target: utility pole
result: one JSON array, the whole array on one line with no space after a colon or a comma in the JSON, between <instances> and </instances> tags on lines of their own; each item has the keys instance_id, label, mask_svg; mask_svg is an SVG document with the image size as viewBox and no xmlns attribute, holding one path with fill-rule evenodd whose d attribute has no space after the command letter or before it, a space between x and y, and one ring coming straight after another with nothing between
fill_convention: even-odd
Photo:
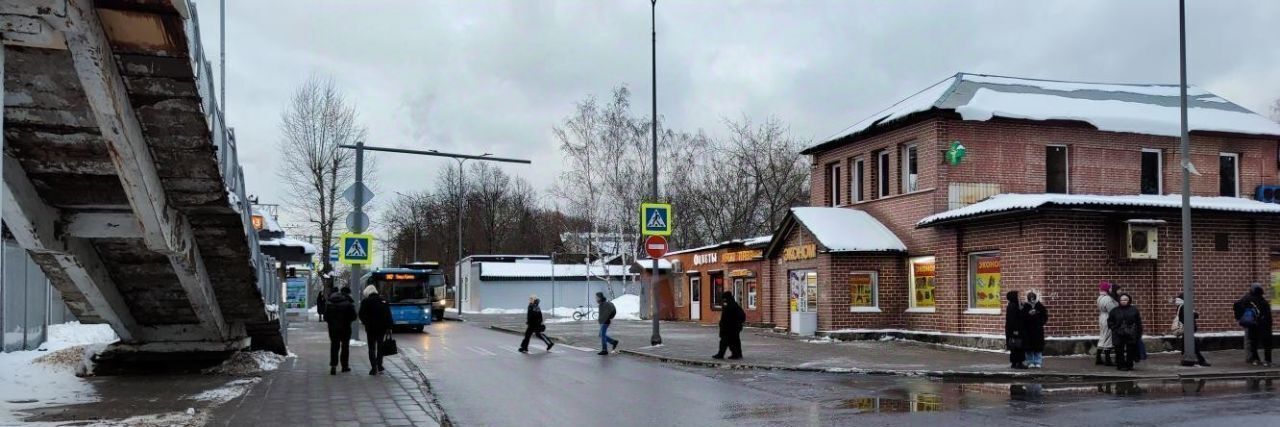
<instances>
[{"instance_id":1,"label":"utility pole","mask_svg":"<svg viewBox=\"0 0 1280 427\"><path fill-rule=\"evenodd\" d=\"M364 164L364 141L357 141L355 145L356 157L353 214L355 218L352 222L353 227L350 231L354 233L363 233L365 224L362 223L363 209L365 198L363 180ZM356 298L355 295L360 295L360 281L363 271L362 264L352 264L351 266L349 286L358 308L360 298ZM359 340L359 328L354 319L352 325L352 339ZM366 345L377 345L377 343L369 343ZM340 246L339 250L346 250Z\"/></svg>"},{"instance_id":2,"label":"utility pole","mask_svg":"<svg viewBox=\"0 0 1280 427\"><path fill-rule=\"evenodd\" d=\"M1183 289L1184 299L1183 314L1184 342L1182 366L1192 366L1197 364L1195 335L1196 325L1194 320L1195 310L1193 269L1192 264L1193 260L1190 197L1190 172L1191 164L1189 147L1190 143L1188 127L1186 62L1185 11L1185 0L1179 0L1179 47L1181 137L1180 150L1182 173L1181 229L1183 256Z\"/></svg>"},{"instance_id":3,"label":"utility pole","mask_svg":"<svg viewBox=\"0 0 1280 427\"><path fill-rule=\"evenodd\" d=\"M651 0L652 66L652 176L651 199L657 203L659 199L657 157L658 125L656 79L656 4L657 0ZM659 317L658 276L659 272L659 260L654 257L650 285L650 292L652 300L651 310L652 330L651 345L662 345L662 339L660 334Z\"/></svg>"}]
</instances>

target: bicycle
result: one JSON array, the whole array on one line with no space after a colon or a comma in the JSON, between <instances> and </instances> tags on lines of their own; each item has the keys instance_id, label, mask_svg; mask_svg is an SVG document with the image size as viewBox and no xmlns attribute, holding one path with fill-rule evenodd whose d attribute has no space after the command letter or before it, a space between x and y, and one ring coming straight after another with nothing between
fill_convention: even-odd
<instances>
[{"instance_id":1,"label":"bicycle","mask_svg":"<svg viewBox=\"0 0 1280 427\"><path fill-rule=\"evenodd\" d=\"M572 317L574 321L581 321L585 319L591 319L593 320L598 318L598 312L592 310L583 306L578 306L576 310L573 312Z\"/></svg>"}]
</instances>

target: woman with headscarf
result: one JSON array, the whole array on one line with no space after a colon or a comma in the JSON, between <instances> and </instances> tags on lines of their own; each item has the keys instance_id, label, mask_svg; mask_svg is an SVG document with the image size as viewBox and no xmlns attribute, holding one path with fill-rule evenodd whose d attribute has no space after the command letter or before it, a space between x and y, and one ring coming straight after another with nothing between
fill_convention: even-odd
<instances>
[{"instance_id":1,"label":"woman with headscarf","mask_svg":"<svg viewBox=\"0 0 1280 427\"><path fill-rule=\"evenodd\" d=\"M1025 313L1019 298L1019 293L1016 291L1009 291L1006 296L1008 301L1006 312L1005 332L1006 342L1006 346L1009 351L1009 358L1012 369L1025 369L1028 367L1024 364L1025 358L1024 336L1025 322Z\"/></svg>"},{"instance_id":2,"label":"woman with headscarf","mask_svg":"<svg viewBox=\"0 0 1280 427\"><path fill-rule=\"evenodd\" d=\"M1099 286L1099 294L1097 300L1099 331L1099 338L1096 346L1095 361L1096 365L1114 366L1112 359L1112 354L1114 346L1111 330L1108 324L1108 318L1110 311L1118 306L1116 299L1111 295L1112 285L1109 281L1102 281Z\"/></svg>"},{"instance_id":3,"label":"woman with headscarf","mask_svg":"<svg viewBox=\"0 0 1280 427\"><path fill-rule=\"evenodd\" d=\"M1034 290L1027 293L1027 298L1024 322L1025 326L1024 333L1024 345L1028 368L1042 368L1043 360L1043 353L1045 346L1045 328L1048 318L1047 310Z\"/></svg>"},{"instance_id":4,"label":"woman with headscarf","mask_svg":"<svg viewBox=\"0 0 1280 427\"><path fill-rule=\"evenodd\" d=\"M1139 356L1138 342L1142 341L1143 333L1143 327L1140 313L1129 294L1121 294L1119 298L1119 305L1108 314L1108 324L1112 333L1112 337L1116 352L1116 365L1119 371L1131 371Z\"/></svg>"},{"instance_id":5,"label":"woman with headscarf","mask_svg":"<svg viewBox=\"0 0 1280 427\"><path fill-rule=\"evenodd\" d=\"M1178 306L1177 315L1172 323L1172 333L1178 340L1177 347L1185 354L1185 348L1183 340L1186 339L1184 325L1183 321L1185 312L1184 309L1184 294L1180 292L1174 300L1174 303ZM1205 367L1211 366L1201 353L1198 341L1195 347L1195 355L1198 361L1195 364ZM1193 314L1194 318L1192 323L1193 327L1197 325L1195 321L1200 316L1198 311ZM1186 364L1184 357L1184 365L1191 366Z\"/></svg>"}]
</instances>

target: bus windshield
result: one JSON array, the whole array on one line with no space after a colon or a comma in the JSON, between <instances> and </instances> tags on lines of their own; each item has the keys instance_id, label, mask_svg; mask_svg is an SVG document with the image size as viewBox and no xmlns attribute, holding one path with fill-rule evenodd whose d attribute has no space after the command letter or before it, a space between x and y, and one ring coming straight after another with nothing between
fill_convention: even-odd
<instances>
[{"instance_id":1,"label":"bus windshield","mask_svg":"<svg viewBox=\"0 0 1280 427\"><path fill-rule=\"evenodd\" d=\"M432 287L442 287L444 283L444 274L427 274L416 280L381 281L378 285L379 290L389 303L412 304L427 304L432 302L434 294Z\"/></svg>"}]
</instances>

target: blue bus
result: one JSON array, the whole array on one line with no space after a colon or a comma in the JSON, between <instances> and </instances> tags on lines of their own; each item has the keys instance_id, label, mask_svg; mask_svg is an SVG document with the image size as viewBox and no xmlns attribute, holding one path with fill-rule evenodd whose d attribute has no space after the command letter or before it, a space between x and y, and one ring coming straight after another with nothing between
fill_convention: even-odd
<instances>
[{"instance_id":1,"label":"blue bus","mask_svg":"<svg viewBox=\"0 0 1280 427\"><path fill-rule=\"evenodd\" d=\"M420 332L434 320L443 319L445 287L445 276L436 263L416 263L396 268L376 268L366 275L366 284L375 286L380 294L389 302L395 327L408 328Z\"/></svg>"}]
</instances>

